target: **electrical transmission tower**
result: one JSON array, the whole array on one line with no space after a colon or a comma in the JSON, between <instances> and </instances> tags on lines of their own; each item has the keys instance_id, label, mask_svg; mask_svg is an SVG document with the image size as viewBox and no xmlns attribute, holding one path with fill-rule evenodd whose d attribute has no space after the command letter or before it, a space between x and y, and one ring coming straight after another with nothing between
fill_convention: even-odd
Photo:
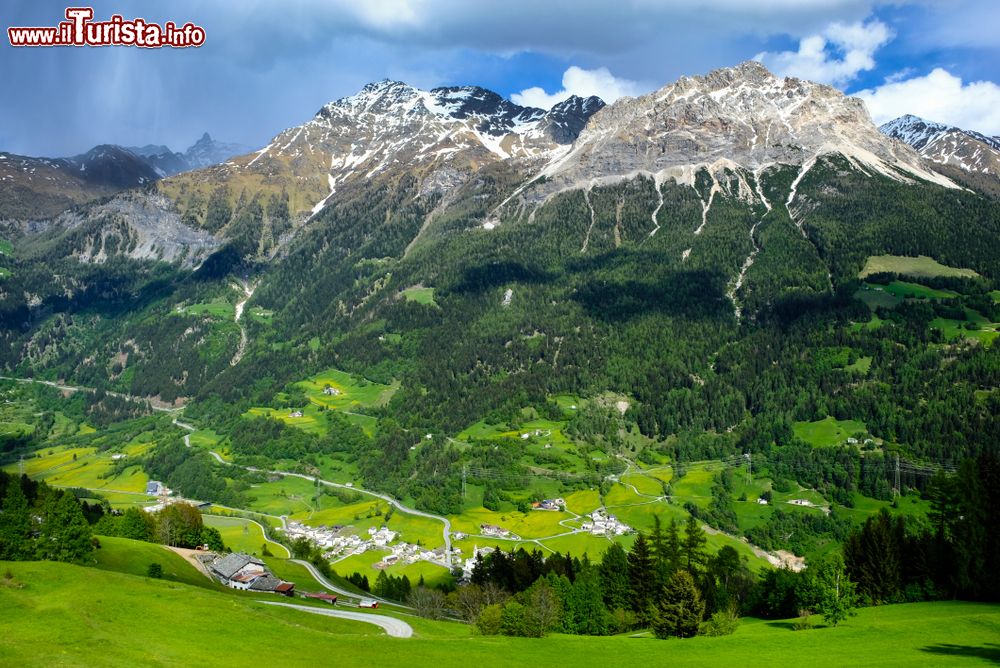
<instances>
[{"instance_id":1,"label":"electrical transmission tower","mask_svg":"<svg viewBox=\"0 0 1000 668\"><path fill-rule=\"evenodd\" d=\"M894 483L893 494L894 497L898 497L900 493L901 486L900 481L900 461L898 452L895 457Z\"/></svg>"}]
</instances>

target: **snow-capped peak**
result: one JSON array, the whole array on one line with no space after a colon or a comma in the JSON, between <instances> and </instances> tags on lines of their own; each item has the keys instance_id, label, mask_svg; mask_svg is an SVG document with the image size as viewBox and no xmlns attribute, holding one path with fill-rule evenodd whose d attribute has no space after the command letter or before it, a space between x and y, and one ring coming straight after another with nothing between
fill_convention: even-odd
<instances>
[{"instance_id":1,"label":"snow-capped peak","mask_svg":"<svg viewBox=\"0 0 1000 668\"><path fill-rule=\"evenodd\" d=\"M967 172L989 174L1000 177L1000 139L977 132L946 125L907 114L882 125L880 129L885 135L898 139L914 148L922 157L935 163L957 167Z\"/></svg>"}]
</instances>

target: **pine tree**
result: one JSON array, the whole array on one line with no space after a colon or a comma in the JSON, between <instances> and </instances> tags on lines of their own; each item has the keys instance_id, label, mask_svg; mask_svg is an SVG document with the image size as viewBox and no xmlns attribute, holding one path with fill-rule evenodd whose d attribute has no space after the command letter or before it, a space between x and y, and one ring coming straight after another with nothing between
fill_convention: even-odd
<instances>
[{"instance_id":1,"label":"pine tree","mask_svg":"<svg viewBox=\"0 0 1000 668\"><path fill-rule=\"evenodd\" d=\"M680 567L681 543L679 533L679 529L675 518L671 518L670 523L668 526L666 536L666 546L668 557L668 569L671 574Z\"/></svg>"},{"instance_id":2,"label":"pine tree","mask_svg":"<svg viewBox=\"0 0 1000 668\"><path fill-rule=\"evenodd\" d=\"M604 602L609 610L620 609L626 610L631 608L630 599L629 562L628 557L622 546L617 543L613 543L605 552L602 561L598 569L600 576Z\"/></svg>"},{"instance_id":3,"label":"pine tree","mask_svg":"<svg viewBox=\"0 0 1000 668\"><path fill-rule=\"evenodd\" d=\"M389 581L387 573L382 569L377 577L371 592L380 597L388 597Z\"/></svg>"},{"instance_id":4,"label":"pine tree","mask_svg":"<svg viewBox=\"0 0 1000 668\"><path fill-rule=\"evenodd\" d=\"M608 633L608 613L603 601L599 578L594 569L585 569L577 577L572 586L566 606L568 614L572 621L571 632L584 635L604 635Z\"/></svg>"},{"instance_id":5,"label":"pine tree","mask_svg":"<svg viewBox=\"0 0 1000 668\"><path fill-rule=\"evenodd\" d=\"M25 496L19 479L13 478L9 483L0 515L0 560L25 560L33 557L34 547L31 534L32 524L29 504Z\"/></svg>"},{"instance_id":6,"label":"pine tree","mask_svg":"<svg viewBox=\"0 0 1000 668\"><path fill-rule=\"evenodd\" d=\"M693 515L688 517L685 529L685 535L681 547L681 554L684 567L692 577L696 577L702 572L707 561L707 556L704 550L707 540L704 531Z\"/></svg>"},{"instance_id":7,"label":"pine tree","mask_svg":"<svg viewBox=\"0 0 1000 668\"><path fill-rule=\"evenodd\" d=\"M628 555L628 569L629 588L632 599L632 609L637 612L640 618L647 621L651 610L655 603L655 595L657 591L656 573L654 562L644 535L640 533Z\"/></svg>"},{"instance_id":8,"label":"pine tree","mask_svg":"<svg viewBox=\"0 0 1000 668\"><path fill-rule=\"evenodd\" d=\"M655 635L659 638L679 637L688 638L697 635L705 610L705 605L690 573L680 569L672 575L666 586L658 607L658 614L653 625Z\"/></svg>"}]
</instances>

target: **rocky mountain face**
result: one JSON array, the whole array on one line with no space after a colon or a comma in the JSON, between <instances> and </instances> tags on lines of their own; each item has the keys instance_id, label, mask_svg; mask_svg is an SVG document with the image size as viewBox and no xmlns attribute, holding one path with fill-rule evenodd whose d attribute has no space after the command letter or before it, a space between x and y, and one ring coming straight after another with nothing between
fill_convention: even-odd
<instances>
[{"instance_id":1,"label":"rocky mountain face","mask_svg":"<svg viewBox=\"0 0 1000 668\"><path fill-rule=\"evenodd\" d=\"M178 200L183 192L199 192L203 200L213 188L236 183L264 193L287 192L292 212L312 215L321 210L332 195L348 184L403 170L416 175L422 182L421 191L428 194L455 187L484 165L507 160L542 160L571 144L591 116L605 105L599 98L571 98L549 110L521 107L480 87L450 87L424 91L394 80L367 84L358 94L327 103L309 122L282 132L261 150L206 170L168 180L161 189Z\"/></svg>"},{"instance_id":2,"label":"rocky mountain face","mask_svg":"<svg viewBox=\"0 0 1000 668\"><path fill-rule=\"evenodd\" d=\"M996 191L1000 185L1000 138L987 136L981 133L930 121L911 115L904 115L879 127L888 136L899 140L914 148L923 158L938 165L955 170L958 177L982 183L990 183Z\"/></svg>"},{"instance_id":3,"label":"rocky mountain face","mask_svg":"<svg viewBox=\"0 0 1000 668\"><path fill-rule=\"evenodd\" d=\"M183 172L206 167L224 162L232 157L250 152L250 148L239 144L215 141L206 131L195 143L182 153L172 151L164 145L148 145L141 147L128 147L130 151L140 156L156 170L160 177L170 176Z\"/></svg>"},{"instance_id":4,"label":"rocky mountain face","mask_svg":"<svg viewBox=\"0 0 1000 668\"><path fill-rule=\"evenodd\" d=\"M792 78L777 78L758 62L747 62L735 67L720 69L703 76L683 78L643 97L622 99L595 114L567 153L553 157L539 172L545 183L525 189L525 198L539 200L566 189L583 188L644 174L661 181L668 179L690 184L701 167L716 177L723 170L741 169L752 174L774 165L800 166L800 179L823 155L840 154L860 171L877 173L906 183L918 179L952 187L950 180L927 168L914 151L887 140L873 124L863 103L829 86ZM741 187L750 192L750 184L744 180Z\"/></svg>"}]
</instances>

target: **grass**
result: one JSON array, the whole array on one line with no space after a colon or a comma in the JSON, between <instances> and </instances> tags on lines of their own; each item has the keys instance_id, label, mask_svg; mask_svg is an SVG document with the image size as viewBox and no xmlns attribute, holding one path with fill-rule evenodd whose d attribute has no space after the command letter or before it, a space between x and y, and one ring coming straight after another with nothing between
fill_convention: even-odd
<instances>
[{"instance_id":1,"label":"grass","mask_svg":"<svg viewBox=\"0 0 1000 668\"><path fill-rule=\"evenodd\" d=\"M290 556L285 547L266 538L260 526L254 522L240 517L226 517L206 514L203 518L205 525L218 529L227 548L233 550L261 556L262 547L266 542L269 552L280 557L286 557Z\"/></svg>"},{"instance_id":2,"label":"grass","mask_svg":"<svg viewBox=\"0 0 1000 668\"><path fill-rule=\"evenodd\" d=\"M434 287L413 286L403 290L401 293L405 299L421 304L437 306L434 296Z\"/></svg>"},{"instance_id":3,"label":"grass","mask_svg":"<svg viewBox=\"0 0 1000 668\"><path fill-rule=\"evenodd\" d=\"M395 577L406 576L410 579L412 585L416 587L422 575L427 585L448 584L454 580L447 569L441 566L423 561L419 561L412 564L396 564L384 569L387 574ZM370 585L374 585L380 571L372 567L390 553L389 550L370 550L358 555L353 555L333 564L333 569L340 575L346 577L355 572L368 577Z\"/></svg>"},{"instance_id":4,"label":"grass","mask_svg":"<svg viewBox=\"0 0 1000 668\"><path fill-rule=\"evenodd\" d=\"M871 367L873 360L873 356L864 356L858 358L854 363L844 367L845 370L862 375L867 374Z\"/></svg>"},{"instance_id":5,"label":"grass","mask_svg":"<svg viewBox=\"0 0 1000 668\"><path fill-rule=\"evenodd\" d=\"M294 426L304 431L322 436L326 434L327 427L325 417L316 405L310 405L302 409L303 416L299 417L292 417L292 409L277 409L266 407L258 407L250 408L243 417L266 417L279 420L290 426Z\"/></svg>"},{"instance_id":6,"label":"grass","mask_svg":"<svg viewBox=\"0 0 1000 668\"><path fill-rule=\"evenodd\" d=\"M855 297L863 302L873 311L880 307L892 309L902 301L899 298L884 289L884 286L864 283L860 289L855 293Z\"/></svg>"},{"instance_id":7,"label":"grass","mask_svg":"<svg viewBox=\"0 0 1000 668\"><path fill-rule=\"evenodd\" d=\"M936 289L925 286L921 284L903 281L893 281L884 287L885 291L895 296L900 299L932 299L936 300L947 299L952 299L959 294L950 290Z\"/></svg>"},{"instance_id":8,"label":"grass","mask_svg":"<svg viewBox=\"0 0 1000 668\"><path fill-rule=\"evenodd\" d=\"M291 417L292 409L278 409L267 407L255 407L248 410L243 417L264 416L281 420L287 424L320 435L325 435L327 428L324 410L335 410L344 413L349 420L359 426L370 435L374 435L377 419L372 416L355 412L364 409L386 405L400 386L399 382L385 385L335 369L330 369L296 384L305 394L310 403L300 409L303 417ZM327 387L337 390L335 395L323 394Z\"/></svg>"},{"instance_id":9,"label":"grass","mask_svg":"<svg viewBox=\"0 0 1000 668\"><path fill-rule=\"evenodd\" d=\"M212 302L194 304L182 309L183 313L189 315L208 315L212 317L227 320L232 320L235 316L235 306L227 301L221 300L217 300Z\"/></svg>"},{"instance_id":10,"label":"grass","mask_svg":"<svg viewBox=\"0 0 1000 668\"><path fill-rule=\"evenodd\" d=\"M4 239L0 239L0 254L9 256L13 254L13 247L11 242Z\"/></svg>"},{"instance_id":11,"label":"grass","mask_svg":"<svg viewBox=\"0 0 1000 668\"><path fill-rule=\"evenodd\" d=\"M583 515L591 512L601 506L599 491L595 489L574 492L565 496L566 506L568 510Z\"/></svg>"},{"instance_id":12,"label":"grass","mask_svg":"<svg viewBox=\"0 0 1000 668\"><path fill-rule=\"evenodd\" d=\"M929 323L931 327L940 330L946 340L951 341L963 338L969 340L977 341L985 345L991 344L998 336L998 324L986 322L982 315L970 309L966 309L967 318L964 322L952 319L936 318ZM967 329L965 325L971 321L979 325L978 329Z\"/></svg>"},{"instance_id":13,"label":"grass","mask_svg":"<svg viewBox=\"0 0 1000 668\"><path fill-rule=\"evenodd\" d=\"M66 447L56 447L37 450L34 458L24 460L24 472L32 478L44 480L49 484L64 487L78 487L97 490L107 489L122 492L144 492L148 478L139 465L130 466L117 475L109 476L115 466L110 452L98 452L95 448L85 447L72 448ZM140 455L152 447L152 443L132 443L121 449L132 457ZM3 468L9 472L17 472L20 463L12 463Z\"/></svg>"},{"instance_id":14,"label":"grass","mask_svg":"<svg viewBox=\"0 0 1000 668\"><path fill-rule=\"evenodd\" d=\"M10 276L12 272L8 269L4 267L0 267L0 278L6 278Z\"/></svg>"},{"instance_id":15,"label":"grass","mask_svg":"<svg viewBox=\"0 0 1000 668\"><path fill-rule=\"evenodd\" d=\"M407 618L417 631L414 639L388 639L374 626L257 604L270 597L243 595L64 564L29 562L4 564L25 587L0 589L0 622L6 638L0 645L0 664L23 666L178 666L197 665L238 666L271 662L291 666L325 665L335 656L339 665L357 666L384 665L390 656L404 656L406 666L441 666L459 661L479 666L663 665L668 656L670 666L745 665L749 657L765 655L771 664L818 666L867 665L886 666L989 664L1000 660L1000 606L960 602L919 603L865 609L835 628L821 626L811 631L791 632L791 622L744 619L735 633L728 637L659 641L646 637L580 637L555 635L541 640L477 636L469 626Z\"/></svg>"},{"instance_id":16,"label":"grass","mask_svg":"<svg viewBox=\"0 0 1000 668\"><path fill-rule=\"evenodd\" d=\"M571 515L563 512L534 510L527 513L522 513L517 511L497 512L482 508L466 509L461 515L451 517L453 530L473 535L481 533L480 524L494 524L510 531L521 538L541 538L570 531L565 527L559 524L560 520L572 519Z\"/></svg>"},{"instance_id":17,"label":"grass","mask_svg":"<svg viewBox=\"0 0 1000 668\"><path fill-rule=\"evenodd\" d=\"M893 273L921 278L941 276L970 277L979 276L976 272L970 269L953 268L942 264L933 259L926 256L909 257L888 255L870 256L858 277L863 278L875 273Z\"/></svg>"},{"instance_id":18,"label":"grass","mask_svg":"<svg viewBox=\"0 0 1000 668\"><path fill-rule=\"evenodd\" d=\"M843 444L849 438L860 432L867 432L866 424L856 420L838 420L830 415L822 420L811 422L794 422L793 429L795 436L815 447L825 447Z\"/></svg>"},{"instance_id":19,"label":"grass","mask_svg":"<svg viewBox=\"0 0 1000 668\"><path fill-rule=\"evenodd\" d=\"M215 583L200 572L187 560L161 545L122 538L98 536L101 545L100 549L94 551L94 566L99 569L145 577L148 566L152 563L159 563L163 569L163 579L201 587L216 588Z\"/></svg>"}]
</instances>

